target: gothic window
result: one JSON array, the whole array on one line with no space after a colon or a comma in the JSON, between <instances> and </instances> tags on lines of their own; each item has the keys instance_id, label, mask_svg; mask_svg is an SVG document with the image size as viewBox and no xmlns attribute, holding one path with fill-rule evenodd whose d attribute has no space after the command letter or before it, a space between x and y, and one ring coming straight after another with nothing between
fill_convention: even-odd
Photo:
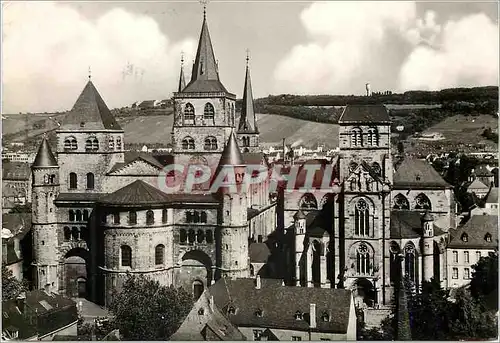
<instances>
[{"instance_id":1,"label":"gothic window","mask_svg":"<svg viewBox=\"0 0 500 343\"><path fill-rule=\"evenodd\" d=\"M118 213L114 213L113 216L113 220L114 224L120 224L120 214Z\"/></svg>"},{"instance_id":2,"label":"gothic window","mask_svg":"<svg viewBox=\"0 0 500 343\"><path fill-rule=\"evenodd\" d=\"M410 207L409 202L405 196L401 194L397 194L395 197L394 204L394 209L405 210L409 210Z\"/></svg>"},{"instance_id":3,"label":"gothic window","mask_svg":"<svg viewBox=\"0 0 500 343\"><path fill-rule=\"evenodd\" d=\"M155 265L163 265L164 261L164 252L165 246L162 244L160 244L155 247Z\"/></svg>"},{"instance_id":4,"label":"gothic window","mask_svg":"<svg viewBox=\"0 0 500 343\"><path fill-rule=\"evenodd\" d=\"M307 193L300 199L299 204L299 208L307 210L312 209L317 209L317 202L313 194L309 193Z\"/></svg>"},{"instance_id":5,"label":"gothic window","mask_svg":"<svg viewBox=\"0 0 500 343\"><path fill-rule=\"evenodd\" d=\"M94 174L92 173L87 173L86 177L87 181L87 189L94 189Z\"/></svg>"},{"instance_id":6,"label":"gothic window","mask_svg":"<svg viewBox=\"0 0 500 343\"><path fill-rule=\"evenodd\" d=\"M429 199L425 194L421 193L416 198L415 209L428 210L432 210L431 205L431 203Z\"/></svg>"},{"instance_id":7,"label":"gothic window","mask_svg":"<svg viewBox=\"0 0 500 343\"><path fill-rule=\"evenodd\" d=\"M72 240L77 241L79 240L79 228L77 227L72 227L71 234L72 232Z\"/></svg>"},{"instance_id":8,"label":"gothic window","mask_svg":"<svg viewBox=\"0 0 500 343\"><path fill-rule=\"evenodd\" d=\"M88 210L84 210L83 213L83 221L88 221L89 217L89 212Z\"/></svg>"},{"instance_id":9,"label":"gothic window","mask_svg":"<svg viewBox=\"0 0 500 343\"><path fill-rule=\"evenodd\" d=\"M243 147L249 147L250 145L250 137L246 136L242 137L242 143Z\"/></svg>"},{"instance_id":10,"label":"gothic window","mask_svg":"<svg viewBox=\"0 0 500 343\"><path fill-rule=\"evenodd\" d=\"M400 262L399 258L400 252L401 252L400 247L396 242L392 241L389 248L390 250L390 279L391 283L394 283L399 281Z\"/></svg>"},{"instance_id":11,"label":"gothic window","mask_svg":"<svg viewBox=\"0 0 500 343\"><path fill-rule=\"evenodd\" d=\"M201 214L201 223L207 223L207 213L204 211L202 211Z\"/></svg>"},{"instance_id":12,"label":"gothic window","mask_svg":"<svg viewBox=\"0 0 500 343\"><path fill-rule=\"evenodd\" d=\"M82 212L80 210L76 210L76 221L78 222L82 221Z\"/></svg>"},{"instance_id":13,"label":"gothic window","mask_svg":"<svg viewBox=\"0 0 500 343\"><path fill-rule=\"evenodd\" d=\"M372 169L374 173L378 176L381 176L381 168L379 163L375 162L373 163L372 164Z\"/></svg>"},{"instance_id":14,"label":"gothic window","mask_svg":"<svg viewBox=\"0 0 500 343\"><path fill-rule=\"evenodd\" d=\"M407 244L404 251L405 251L405 275L414 283L417 279L416 256L415 248L412 244Z\"/></svg>"},{"instance_id":15,"label":"gothic window","mask_svg":"<svg viewBox=\"0 0 500 343\"><path fill-rule=\"evenodd\" d=\"M155 219L154 218L154 214L152 210L148 210L146 213L146 223L147 225L151 225L154 224Z\"/></svg>"},{"instance_id":16,"label":"gothic window","mask_svg":"<svg viewBox=\"0 0 500 343\"><path fill-rule=\"evenodd\" d=\"M181 229L180 232L180 243L186 243L187 239L187 234L185 229Z\"/></svg>"},{"instance_id":17,"label":"gothic window","mask_svg":"<svg viewBox=\"0 0 500 343\"><path fill-rule=\"evenodd\" d=\"M66 241L70 241L71 239L71 230L68 226L64 227L64 240Z\"/></svg>"},{"instance_id":18,"label":"gothic window","mask_svg":"<svg viewBox=\"0 0 500 343\"><path fill-rule=\"evenodd\" d=\"M211 230L207 230L206 233L206 242L209 244L213 243L213 235Z\"/></svg>"},{"instance_id":19,"label":"gothic window","mask_svg":"<svg viewBox=\"0 0 500 343\"><path fill-rule=\"evenodd\" d=\"M121 137L117 137L116 140L116 148L117 150L121 150L122 148L122 144Z\"/></svg>"},{"instance_id":20,"label":"gothic window","mask_svg":"<svg viewBox=\"0 0 500 343\"><path fill-rule=\"evenodd\" d=\"M354 128L351 132L351 146L361 146L363 145L362 138L362 130L359 128Z\"/></svg>"},{"instance_id":21,"label":"gothic window","mask_svg":"<svg viewBox=\"0 0 500 343\"><path fill-rule=\"evenodd\" d=\"M77 141L75 137L71 136L69 137L67 137L64 141L64 150L77 150L78 146L77 145Z\"/></svg>"},{"instance_id":22,"label":"gothic window","mask_svg":"<svg viewBox=\"0 0 500 343\"><path fill-rule=\"evenodd\" d=\"M188 102L185 106L184 113L184 120L185 124L194 124L195 112L193 105L189 103Z\"/></svg>"},{"instance_id":23,"label":"gothic window","mask_svg":"<svg viewBox=\"0 0 500 343\"><path fill-rule=\"evenodd\" d=\"M369 227L370 218L369 213L369 207L367 203L364 199L360 199L356 204L355 209L355 235L368 236L370 232Z\"/></svg>"},{"instance_id":24,"label":"gothic window","mask_svg":"<svg viewBox=\"0 0 500 343\"><path fill-rule=\"evenodd\" d=\"M73 222L74 220L75 222L75 214L73 210L69 210L69 221Z\"/></svg>"},{"instance_id":25,"label":"gothic window","mask_svg":"<svg viewBox=\"0 0 500 343\"><path fill-rule=\"evenodd\" d=\"M190 244L194 243L196 238L196 235L194 230L192 229L191 228L188 232L188 240Z\"/></svg>"},{"instance_id":26,"label":"gothic window","mask_svg":"<svg viewBox=\"0 0 500 343\"><path fill-rule=\"evenodd\" d=\"M164 208L162 211L162 223L166 223L168 220L168 210Z\"/></svg>"},{"instance_id":27,"label":"gothic window","mask_svg":"<svg viewBox=\"0 0 500 343\"><path fill-rule=\"evenodd\" d=\"M112 150L114 150L114 138L112 137L110 137L108 141L108 148Z\"/></svg>"},{"instance_id":28,"label":"gothic window","mask_svg":"<svg viewBox=\"0 0 500 343\"><path fill-rule=\"evenodd\" d=\"M72 173L69 174L69 189L76 189L77 187L77 174L72 172Z\"/></svg>"},{"instance_id":29,"label":"gothic window","mask_svg":"<svg viewBox=\"0 0 500 343\"><path fill-rule=\"evenodd\" d=\"M96 137L91 137L86 140L86 144L85 147L86 151L97 151L99 148L99 143Z\"/></svg>"},{"instance_id":30,"label":"gothic window","mask_svg":"<svg viewBox=\"0 0 500 343\"><path fill-rule=\"evenodd\" d=\"M129 211L129 224L133 225L137 224L137 215L135 211Z\"/></svg>"},{"instance_id":31,"label":"gothic window","mask_svg":"<svg viewBox=\"0 0 500 343\"><path fill-rule=\"evenodd\" d=\"M208 103L206 103L204 109L204 119L209 120L213 120L214 118L214 108L212 104Z\"/></svg>"},{"instance_id":32,"label":"gothic window","mask_svg":"<svg viewBox=\"0 0 500 343\"><path fill-rule=\"evenodd\" d=\"M371 146L378 146L379 142L379 138L378 131L376 128L369 128L368 131L368 144Z\"/></svg>"},{"instance_id":33,"label":"gothic window","mask_svg":"<svg viewBox=\"0 0 500 343\"><path fill-rule=\"evenodd\" d=\"M358 166L356 162L351 162L349 165L348 169L350 173L354 172L356 170L357 166Z\"/></svg>"},{"instance_id":34,"label":"gothic window","mask_svg":"<svg viewBox=\"0 0 500 343\"><path fill-rule=\"evenodd\" d=\"M207 150L217 150L218 146L217 145L217 139L214 137L210 136L206 138L204 142L204 149Z\"/></svg>"},{"instance_id":35,"label":"gothic window","mask_svg":"<svg viewBox=\"0 0 500 343\"><path fill-rule=\"evenodd\" d=\"M195 143L193 138L188 136L189 137L185 137L182 141L182 149L187 150L194 150L195 148Z\"/></svg>"},{"instance_id":36,"label":"gothic window","mask_svg":"<svg viewBox=\"0 0 500 343\"><path fill-rule=\"evenodd\" d=\"M370 254L367 247L366 243L360 243L360 244L356 252L356 273L358 274L365 275L369 274L370 270Z\"/></svg>"},{"instance_id":37,"label":"gothic window","mask_svg":"<svg viewBox=\"0 0 500 343\"><path fill-rule=\"evenodd\" d=\"M130 247L126 245L122 245L121 248L121 266L124 267L131 267L132 255L132 251Z\"/></svg>"},{"instance_id":38,"label":"gothic window","mask_svg":"<svg viewBox=\"0 0 500 343\"><path fill-rule=\"evenodd\" d=\"M202 243L205 237L204 231L202 230L198 230L197 233L197 241L198 243Z\"/></svg>"}]
</instances>

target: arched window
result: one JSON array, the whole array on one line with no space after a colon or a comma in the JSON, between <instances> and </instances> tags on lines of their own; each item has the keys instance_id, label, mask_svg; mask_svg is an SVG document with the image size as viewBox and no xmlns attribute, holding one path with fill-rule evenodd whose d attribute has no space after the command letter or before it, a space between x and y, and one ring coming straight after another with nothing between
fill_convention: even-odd
<instances>
[{"instance_id":1,"label":"arched window","mask_svg":"<svg viewBox=\"0 0 500 343\"><path fill-rule=\"evenodd\" d=\"M422 193L418 195L415 200L415 209L426 210L432 210L432 208L431 203L429 199L425 194Z\"/></svg>"},{"instance_id":2,"label":"arched window","mask_svg":"<svg viewBox=\"0 0 500 343\"><path fill-rule=\"evenodd\" d=\"M85 147L86 151L97 151L99 148L99 143L96 137L89 137L86 141L86 143Z\"/></svg>"},{"instance_id":3,"label":"arched window","mask_svg":"<svg viewBox=\"0 0 500 343\"><path fill-rule=\"evenodd\" d=\"M193 138L188 136L189 137L185 137L182 141L182 149L187 150L194 150L195 148L195 143Z\"/></svg>"},{"instance_id":4,"label":"arched window","mask_svg":"<svg viewBox=\"0 0 500 343\"><path fill-rule=\"evenodd\" d=\"M401 194L397 194L394 199L394 204L393 208L395 209L404 210L409 210L410 207L408 199L403 195Z\"/></svg>"},{"instance_id":5,"label":"arched window","mask_svg":"<svg viewBox=\"0 0 500 343\"><path fill-rule=\"evenodd\" d=\"M86 177L87 179L87 189L94 189L94 174L92 173L87 173Z\"/></svg>"},{"instance_id":6,"label":"arched window","mask_svg":"<svg viewBox=\"0 0 500 343\"><path fill-rule=\"evenodd\" d=\"M147 225L151 225L154 224L155 219L154 218L154 214L152 210L148 210L146 213L146 223Z\"/></svg>"},{"instance_id":7,"label":"arched window","mask_svg":"<svg viewBox=\"0 0 500 343\"><path fill-rule=\"evenodd\" d=\"M82 212L80 210L76 210L76 221L78 222L82 221Z\"/></svg>"},{"instance_id":8,"label":"arched window","mask_svg":"<svg viewBox=\"0 0 500 343\"><path fill-rule=\"evenodd\" d=\"M310 209L317 209L317 203L316 199L313 194L309 193L307 193L300 199L299 204L299 208L307 210Z\"/></svg>"},{"instance_id":9,"label":"arched window","mask_svg":"<svg viewBox=\"0 0 500 343\"><path fill-rule=\"evenodd\" d=\"M164 263L164 252L165 246L162 244L160 244L155 247L155 265L163 265Z\"/></svg>"},{"instance_id":10,"label":"arched window","mask_svg":"<svg viewBox=\"0 0 500 343\"><path fill-rule=\"evenodd\" d=\"M417 271L416 264L416 256L415 247L411 244L407 244L404 249L405 255L405 274L411 281L415 282L417 279L417 274L416 276Z\"/></svg>"},{"instance_id":11,"label":"arched window","mask_svg":"<svg viewBox=\"0 0 500 343\"><path fill-rule=\"evenodd\" d=\"M110 137L108 141L108 147L110 150L114 150L114 138L112 137Z\"/></svg>"},{"instance_id":12,"label":"arched window","mask_svg":"<svg viewBox=\"0 0 500 343\"><path fill-rule=\"evenodd\" d=\"M204 211L202 211L201 214L201 223L207 223L207 213Z\"/></svg>"},{"instance_id":13,"label":"arched window","mask_svg":"<svg viewBox=\"0 0 500 343\"><path fill-rule=\"evenodd\" d=\"M372 127L368 129L368 144L371 146L378 146L379 142L379 138L378 131L377 129Z\"/></svg>"},{"instance_id":14,"label":"arched window","mask_svg":"<svg viewBox=\"0 0 500 343\"><path fill-rule=\"evenodd\" d=\"M72 173L69 174L69 189L76 189L77 187L77 174L72 172Z\"/></svg>"},{"instance_id":15,"label":"arched window","mask_svg":"<svg viewBox=\"0 0 500 343\"><path fill-rule=\"evenodd\" d=\"M199 223L200 221L200 215L198 211L194 211L194 223Z\"/></svg>"},{"instance_id":16,"label":"arched window","mask_svg":"<svg viewBox=\"0 0 500 343\"><path fill-rule=\"evenodd\" d=\"M400 246L395 242L393 240L390 244L390 280L393 284L397 282L399 282L400 276L400 261L399 257L401 252Z\"/></svg>"},{"instance_id":17,"label":"arched window","mask_svg":"<svg viewBox=\"0 0 500 343\"><path fill-rule=\"evenodd\" d=\"M380 164L376 162L373 162L372 165L372 169L374 173L378 176L381 176L382 175L381 170Z\"/></svg>"},{"instance_id":18,"label":"arched window","mask_svg":"<svg viewBox=\"0 0 500 343\"><path fill-rule=\"evenodd\" d=\"M64 141L64 150L77 150L78 146L77 145L77 141L75 137L71 136L69 137L67 137Z\"/></svg>"},{"instance_id":19,"label":"arched window","mask_svg":"<svg viewBox=\"0 0 500 343\"><path fill-rule=\"evenodd\" d=\"M73 222L74 220L75 222L75 214L73 210L69 210L69 221Z\"/></svg>"},{"instance_id":20,"label":"arched window","mask_svg":"<svg viewBox=\"0 0 500 343\"><path fill-rule=\"evenodd\" d=\"M217 145L217 139L214 137L210 136L206 138L204 142L204 149L207 150L217 150L218 146Z\"/></svg>"},{"instance_id":21,"label":"arched window","mask_svg":"<svg viewBox=\"0 0 500 343\"><path fill-rule=\"evenodd\" d=\"M117 137L116 140L116 150L118 150L118 151L122 149L122 142L121 137Z\"/></svg>"},{"instance_id":22,"label":"arched window","mask_svg":"<svg viewBox=\"0 0 500 343\"><path fill-rule=\"evenodd\" d=\"M72 233L71 235L71 230L68 226L64 227L64 240L66 241L70 241L71 239Z\"/></svg>"},{"instance_id":23,"label":"arched window","mask_svg":"<svg viewBox=\"0 0 500 343\"><path fill-rule=\"evenodd\" d=\"M206 242L209 244L213 243L213 235L211 230L207 230L205 234L206 236Z\"/></svg>"},{"instance_id":24,"label":"arched window","mask_svg":"<svg viewBox=\"0 0 500 343\"><path fill-rule=\"evenodd\" d=\"M212 104L208 103L206 103L204 109L204 119L209 120L213 120L214 118L214 108Z\"/></svg>"},{"instance_id":25,"label":"arched window","mask_svg":"<svg viewBox=\"0 0 500 343\"><path fill-rule=\"evenodd\" d=\"M137 224L137 213L134 211L129 211L129 223L130 225L134 225Z\"/></svg>"},{"instance_id":26,"label":"arched window","mask_svg":"<svg viewBox=\"0 0 500 343\"><path fill-rule=\"evenodd\" d=\"M204 231L202 230L198 230L197 233L197 241L198 243L202 243L204 241L205 235Z\"/></svg>"},{"instance_id":27,"label":"arched window","mask_svg":"<svg viewBox=\"0 0 500 343\"><path fill-rule=\"evenodd\" d=\"M194 243L196 238L196 235L194 230L192 229L191 228L188 232L188 240L190 244Z\"/></svg>"},{"instance_id":28,"label":"arched window","mask_svg":"<svg viewBox=\"0 0 500 343\"><path fill-rule=\"evenodd\" d=\"M130 247L126 245L122 245L121 248L121 266L124 267L131 267L132 255L132 251Z\"/></svg>"},{"instance_id":29,"label":"arched window","mask_svg":"<svg viewBox=\"0 0 500 343\"><path fill-rule=\"evenodd\" d=\"M367 245L364 243L360 243L360 244L356 252L356 272L357 274L366 275L370 273L370 254Z\"/></svg>"},{"instance_id":30,"label":"arched window","mask_svg":"<svg viewBox=\"0 0 500 343\"><path fill-rule=\"evenodd\" d=\"M184 111L184 123L187 124L194 124L195 112L193 105L189 103L188 102L185 106Z\"/></svg>"},{"instance_id":31,"label":"arched window","mask_svg":"<svg viewBox=\"0 0 500 343\"><path fill-rule=\"evenodd\" d=\"M166 223L168 220L168 211L165 207L162 211L162 223Z\"/></svg>"},{"instance_id":32,"label":"arched window","mask_svg":"<svg viewBox=\"0 0 500 343\"><path fill-rule=\"evenodd\" d=\"M354 128L351 132L351 146L362 146L363 144L362 130L359 128Z\"/></svg>"},{"instance_id":33,"label":"arched window","mask_svg":"<svg viewBox=\"0 0 500 343\"><path fill-rule=\"evenodd\" d=\"M88 221L89 219L89 212L88 210L84 210L83 213L83 221Z\"/></svg>"},{"instance_id":34,"label":"arched window","mask_svg":"<svg viewBox=\"0 0 500 343\"><path fill-rule=\"evenodd\" d=\"M367 203L364 199L360 199L356 204L355 209L355 235L367 236L370 234L369 225L370 220L369 213L369 207Z\"/></svg>"},{"instance_id":35,"label":"arched window","mask_svg":"<svg viewBox=\"0 0 500 343\"><path fill-rule=\"evenodd\" d=\"M77 241L80 239L79 234L79 228L77 227L72 227L71 234L72 232L72 240Z\"/></svg>"},{"instance_id":36,"label":"arched window","mask_svg":"<svg viewBox=\"0 0 500 343\"><path fill-rule=\"evenodd\" d=\"M186 243L187 239L187 234L185 229L181 229L180 232L180 243Z\"/></svg>"},{"instance_id":37,"label":"arched window","mask_svg":"<svg viewBox=\"0 0 500 343\"><path fill-rule=\"evenodd\" d=\"M120 214L118 213L114 213L113 216L114 224L120 224Z\"/></svg>"}]
</instances>

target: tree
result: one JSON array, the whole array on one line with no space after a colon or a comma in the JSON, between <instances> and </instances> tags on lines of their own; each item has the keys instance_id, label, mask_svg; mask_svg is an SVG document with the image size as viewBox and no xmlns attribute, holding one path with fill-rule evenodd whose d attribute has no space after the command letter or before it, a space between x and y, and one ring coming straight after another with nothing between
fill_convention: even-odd
<instances>
[{"instance_id":1,"label":"tree","mask_svg":"<svg viewBox=\"0 0 500 343\"><path fill-rule=\"evenodd\" d=\"M124 340L141 340L145 341L160 340L168 340L171 335L175 333L193 306L193 301L192 296L181 288L161 286L158 281L151 280L143 276L129 276L125 282L121 292L115 292L109 308L114 316L114 326L118 328Z\"/></svg>"},{"instance_id":2,"label":"tree","mask_svg":"<svg viewBox=\"0 0 500 343\"><path fill-rule=\"evenodd\" d=\"M16 299L19 294L26 290L24 284L20 281L16 279L13 275L12 271L10 270L3 264L2 267L2 301L10 300L12 299Z\"/></svg>"},{"instance_id":3,"label":"tree","mask_svg":"<svg viewBox=\"0 0 500 343\"><path fill-rule=\"evenodd\" d=\"M470 284L472 297L485 301L484 298L493 295L493 299L487 299L497 304L498 302L498 252L494 252L487 257L482 257L477 264L473 265L472 278Z\"/></svg>"}]
</instances>

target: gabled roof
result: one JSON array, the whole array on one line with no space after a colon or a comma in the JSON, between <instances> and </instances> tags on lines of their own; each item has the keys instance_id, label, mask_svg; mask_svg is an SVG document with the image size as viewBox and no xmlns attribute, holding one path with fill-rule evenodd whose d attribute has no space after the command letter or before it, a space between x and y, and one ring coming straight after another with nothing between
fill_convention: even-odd
<instances>
[{"instance_id":1,"label":"gabled roof","mask_svg":"<svg viewBox=\"0 0 500 343\"><path fill-rule=\"evenodd\" d=\"M421 237L422 233L422 221L423 217L421 212L417 211L403 210L391 210L390 225L390 239L400 239L417 238ZM434 235L437 236L441 235L445 232L434 224ZM429 213L426 213L425 217Z\"/></svg>"},{"instance_id":2,"label":"gabled roof","mask_svg":"<svg viewBox=\"0 0 500 343\"><path fill-rule=\"evenodd\" d=\"M110 130L122 130L97 90L93 83L89 80L73 107L68 113L62 121L61 129L66 129L83 131L96 130L101 130L105 129Z\"/></svg>"},{"instance_id":3,"label":"gabled roof","mask_svg":"<svg viewBox=\"0 0 500 343\"><path fill-rule=\"evenodd\" d=\"M478 179L476 178L468 185L467 189L482 189L487 190L490 188L487 186L482 182Z\"/></svg>"},{"instance_id":4,"label":"gabled roof","mask_svg":"<svg viewBox=\"0 0 500 343\"><path fill-rule=\"evenodd\" d=\"M499 224L497 215L473 215L463 226L451 233L451 238L448 247L451 248L466 248L493 249L498 248L498 230ZM489 242L485 239L487 234L491 235L491 241ZM467 241L462 240L462 235L467 233Z\"/></svg>"},{"instance_id":5,"label":"gabled roof","mask_svg":"<svg viewBox=\"0 0 500 343\"><path fill-rule=\"evenodd\" d=\"M243 94L242 109L238 129L238 133L258 133L257 122L255 114L254 105L251 82L250 72L247 59L246 75Z\"/></svg>"},{"instance_id":6,"label":"gabled roof","mask_svg":"<svg viewBox=\"0 0 500 343\"><path fill-rule=\"evenodd\" d=\"M391 123L390 118L387 110L384 105L380 104L381 105L347 105L339 119L339 123Z\"/></svg>"},{"instance_id":7,"label":"gabled roof","mask_svg":"<svg viewBox=\"0 0 500 343\"><path fill-rule=\"evenodd\" d=\"M132 183L100 199L100 202L107 205L115 205L117 206L122 205L149 205L162 204L168 202L169 198L168 195L151 185L141 180L137 180Z\"/></svg>"},{"instance_id":8,"label":"gabled roof","mask_svg":"<svg viewBox=\"0 0 500 343\"><path fill-rule=\"evenodd\" d=\"M393 184L394 188L398 189L402 188L405 189L409 188L418 189L447 188L452 188L452 186L445 181L441 176L427 161L408 158L405 158L394 174L393 179Z\"/></svg>"},{"instance_id":9,"label":"gabled roof","mask_svg":"<svg viewBox=\"0 0 500 343\"><path fill-rule=\"evenodd\" d=\"M352 297L350 290L340 289L316 288L282 286L282 280L261 279L261 288L256 290L256 280L248 278L231 280L222 277L208 291L213 295L216 306L227 316L231 323L239 327L261 327L273 329L279 329L303 331L309 331L309 323L307 319L309 315L311 302L316 305L316 327L310 330L315 331L346 334L348 326ZM301 320L294 319L297 311L305 314L305 318ZM235 308L235 313L231 314L227 311L231 306ZM328 314L328 321L322 321L322 314ZM263 311L261 316L256 315L257 310Z\"/></svg>"},{"instance_id":10,"label":"gabled roof","mask_svg":"<svg viewBox=\"0 0 500 343\"><path fill-rule=\"evenodd\" d=\"M51 150L50 146L46 137L45 136L42 140L42 141L34 161L32 166L33 168L48 167L57 167L58 165L56 160Z\"/></svg>"},{"instance_id":11,"label":"gabled roof","mask_svg":"<svg viewBox=\"0 0 500 343\"><path fill-rule=\"evenodd\" d=\"M260 242L262 243L251 243L249 246L249 252L250 262L257 263L266 263L271 253L268 246L264 243Z\"/></svg>"},{"instance_id":12,"label":"gabled roof","mask_svg":"<svg viewBox=\"0 0 500 343\"><path fill-rule=\"evenodd\" d=\"M497 204L499 203L498 192L498 188L494 187L491 188L491 189L484 200L486 204Z\"/></svg>"},{"instance_id":13,"label":"gabled roof","mask_svg":"<svg viewBox=\"0 0 500 343\"><path fill-rule=\"evenodd\" d=\"M144 152L130 151L124 152L124 163L119 162L112 167L108 173L111 173L121 169L135 161L141 160L155 167L155 168L162 169L165 165L159 161L159 159L152 155Z\"/></svg>"},{"instance_id":14,"label":"gabled roof","mask_svg":"<svg viewBox=\"0 0 500 343\"><path fill-rule=\"evenodd\" d=\"M477 176L492 176L493 174L487 167L487 166L483 164L479 164L474 171L474 174Z\"/></svg>"},{"instance_id":15,"label":"gabled roof","mask_svg":"<svg viewBox=\"0 0 500 343\"><path fill-rule=\"evenodd\" d=\"M239 166L244 165L243 158L238 145L234 131L232 129L230 136L226 145L222 153L219 163L219 167L226 166Z\"/></svg>"}]
</instances>

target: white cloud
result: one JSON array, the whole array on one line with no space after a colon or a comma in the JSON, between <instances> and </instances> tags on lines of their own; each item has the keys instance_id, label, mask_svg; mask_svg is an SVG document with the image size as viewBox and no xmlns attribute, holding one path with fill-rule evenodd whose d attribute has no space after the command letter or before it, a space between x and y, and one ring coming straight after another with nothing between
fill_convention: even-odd
<instances>
[{"instance_id":1,"label":"white cloud","mask_svg":"<svg viewBox=\"0 0 500 343\"><path fill-rule=\"evenodd\" d=\"M172 43L160 30L156 21L145 15L132 14L120 8L113 9L94 21L87 20L76 11L63 4L44 2L21 2L11 4L3 12L3 104L4 112L65 110L70 108L83 88L87 79L88 67L91 66L93 80L109 107L127 105L137 100L168 97L176 87L179 70L179 64L181 49L188 56L194 55L196 42L191 39Z\"/></svg>"},{"instance_id":2,"label":"white cloud","mask_svg":"<svg viewBox=\"0 0 500 343\"><path fill-rule=\"evenodd\" d=\"M494 85L498 84L499 40L499 30L498 25L494 23L484 14L474 14L462 18L457 21L450 21L445 24L436 46L417 46L408 57L401 69L399 77L401 88L408 89L439 90L438 89L463 86Z\"/></svg>"}]
</instances>

